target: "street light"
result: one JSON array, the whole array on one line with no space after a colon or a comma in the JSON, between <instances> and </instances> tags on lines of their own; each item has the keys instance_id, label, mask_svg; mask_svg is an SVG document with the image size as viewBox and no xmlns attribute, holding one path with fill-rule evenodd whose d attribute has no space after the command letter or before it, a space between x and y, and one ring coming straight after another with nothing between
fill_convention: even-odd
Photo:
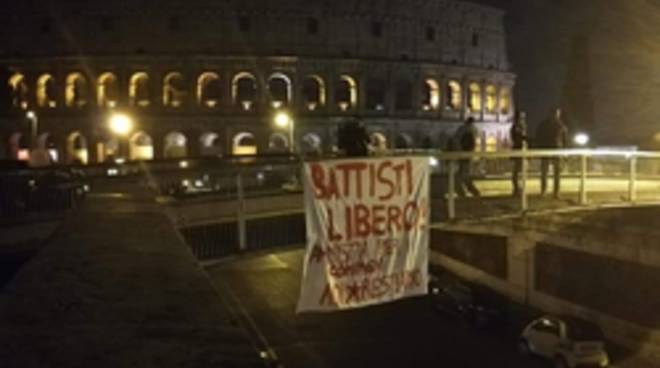
<instances>
[{"instance_id":1,"label":"street light","mask_svg":"<svg viewBox=\"0 0 660 368\"><path fill-rule=\"evenodd\" d=\"M581 147L588 145L590 138L588 134L581 132L574 135L574 143L579 146L583 146Z\"/></svg>"},{"instance_id":2,"label":"street light","mask_svg":"<svg viewBox=\"0 0 660 368\"><path fill-rule=\"evenodd\" d=\"M294 136L294 121L288 113L284 111L279 111L274 118L274 122L277 127L284 129L288 129L289 140L289 144L290 152L294 153L295 149Z\"/></svg>"},{"instance_id":3,"label":"street light","mask_svg":"<svg viewBox=\"0 0 660 368\"><path fill-rule=\"evenodd\" d=\"M132 131L133 127L133 121L130 116L120 113L116 113L111 115L109 119L109 128L111 132L118 136L117 145L118 143L117 153L121 154L121 138L126 136Z\"/></svg>"},{"instance_id":4,"label":"street light","mask_svg":"<svg viewBox=\"0 0 660 368\"><path fill-rule=\"evenodd\" d=\"M109 126L111 131L115 134L121 136L126 136L133 128L133 120L127 115L118 113L112 115L109 120Z\"/></svg>"}]
</instances>

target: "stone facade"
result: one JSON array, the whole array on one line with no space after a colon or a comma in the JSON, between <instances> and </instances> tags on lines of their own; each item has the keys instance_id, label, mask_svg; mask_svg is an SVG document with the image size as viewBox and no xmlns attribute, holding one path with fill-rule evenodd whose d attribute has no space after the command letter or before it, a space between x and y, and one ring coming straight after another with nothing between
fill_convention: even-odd
<instances>
[{"instance_id":1,"label":"stone facade","mask_svg":"<svg viewBox=\"0 0 660 368\"><path fill-rule=\"evenodd\" d=\"M278 152L288 150L291 134L299 151L329 152L335 148L337 125L356 114L365 121L376 145L389 148L443 148L456 126L469 115L475 117L482 131L481 149L493 150L505 146L514 107L512 98L515 81L507 59L502 12L494 8L457 1L343 1L329 4L323 1L250 1L234 2L196 1L184 7L172 1L163 2L128 0L105 3L60 0L55 10L23 3L0 5L0 23L7 25L0 33L0 63L10 69L17 118L2 124L3 144L8 155L15 157L29 144L28 119L22 117L27 110L35 112L39 127L35 145L57 150L60 161L99 162L123 152L134 159ZM110 116L119 112L131 116L135 127L125 138L113 136L107 127ZM278 112L286 112L294 122L293 132L279 128L272 122Z\"/></svg>"}]
</instances>

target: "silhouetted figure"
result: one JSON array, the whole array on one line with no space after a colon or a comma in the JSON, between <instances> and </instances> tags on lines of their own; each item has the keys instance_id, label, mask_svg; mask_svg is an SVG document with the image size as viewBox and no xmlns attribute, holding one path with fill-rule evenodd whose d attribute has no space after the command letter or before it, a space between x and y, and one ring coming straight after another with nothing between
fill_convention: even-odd
<instances>
[{"instance_id":1,"label":"silhouetted figure","mask_svg":"<svg viewBox=\"0 0 660 368\"><path fill-rule=\"evenodd\" d=\"M510 137L512 144L512 150L522 150L527 148L527 132L526 113L522 111L517 113L510 131ZM513 196L519 196L521 192L520 188L519 175L522 169L523 160L520 158L513 158L512 161L513 165L512 178Z\"/></svg>"},{"instance_id":2,"label":"silhouetted figure","mask_svg":"<svg viewBox=\"0 0 660 368\"><path fill-rule=\"evenodd\" d=\"M351 157L363 157L368 155L370 139L365 128L364 124L357 119L346 122L343 126L340 127L338 138L339 148L345 152L346 156Z\"/></svg>"},{"instance_id":3,"label":"silhouetted figure","mask_svg":"<svg viewBox=\"0 0 660 368\"><path fill-rule=\"evenodd\" d=\"M478 133L476 128L474 125L474 119L470 116L457 131L454 136L454 145L464 152L474 152L476 145L476 141ZM479 197L480 193L474 184L471 175L471 159L463 159L459 161L459 166L456 178L457 187L456 185L457 194L461 197L465 197L466 195L465 189L475 197Z\"/></svg>"},{"instance_id":4,"label":"silhouetted figure","mask_svg":"<svg viewBox=\"0 0 660 368\"><path fill-rule=\"evenodd\" d=\"M542 122L537 129L536 136L536 147L542 149L561 149L567 147L567 128L562 120L563 114L561 109L557 107L553 112L552 116ZM547 178L550 164L553 168L554 182L553 192L555 198L558 198L560 191L560 187L561 161L559 157L545 157L541 159L541 195L545 194L547 190Z\"/></svg>"}]
</instances>

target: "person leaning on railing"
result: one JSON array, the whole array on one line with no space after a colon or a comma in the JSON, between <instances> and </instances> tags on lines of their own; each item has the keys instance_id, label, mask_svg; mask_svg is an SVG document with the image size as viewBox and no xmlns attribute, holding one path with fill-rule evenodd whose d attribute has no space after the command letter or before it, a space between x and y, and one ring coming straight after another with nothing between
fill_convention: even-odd
<instances>
[{"instance_id":1,"label":"person leaning on railing","mask_svg":"<svg viewBox=\"0 0 660 368\"><path fill-rule=\"evenodd\" d=\"M567 128L563 120L563 113L560 108L556 108L550 117L545 120L537 127L535 143L536 147L542 149L564 149L567 145L567 137L568 133ZM553 192L555 198L559 198L560 188L561 159L556 156L554 157L543 157L541 160L541 195L545 195L547 187L547 178L549 167L551 164L553 168L554 182Z\"/></svg>"}]
</instances>

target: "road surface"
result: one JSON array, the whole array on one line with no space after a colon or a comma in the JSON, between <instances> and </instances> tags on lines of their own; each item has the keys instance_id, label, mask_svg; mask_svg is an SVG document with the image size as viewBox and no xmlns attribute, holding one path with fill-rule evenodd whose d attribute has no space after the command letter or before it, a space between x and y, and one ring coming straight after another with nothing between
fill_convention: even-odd
<instances>
[{"instance_id":1,"label":"road surface","mask_svg":"<svg viewBox=\"0 0 660 368\"><path fill-rule=\"evenodd\" d=\"M302 262L302 250L288 250L277 253L251 256L211 266L208 270L215 283L235 306L249 317L277 354L286 368L331 367L430 367L469 368L477 367L526 368L544 367L543 362L535 358L520 356L515 349L515 338L513 334L499 334L473 331L457 321L434 310L425 298L416 298L371 308L335 313L298 315L294 312L299 290Z\"/></svg>"}]
</instances>

